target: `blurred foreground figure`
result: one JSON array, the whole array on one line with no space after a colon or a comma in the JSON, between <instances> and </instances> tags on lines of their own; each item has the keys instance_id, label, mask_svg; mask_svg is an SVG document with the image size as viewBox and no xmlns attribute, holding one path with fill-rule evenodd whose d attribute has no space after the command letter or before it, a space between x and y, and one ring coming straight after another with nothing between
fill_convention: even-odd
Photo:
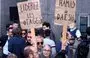
<instances>
[{"instance_id":1,"label":"blurred foreground figure","mask_svg":"<svg viewBox=\"0 0 90 58\"><path fill-rule=\"evenodd\" d=\"M55 35L51 29L51 27L50 23L46 22L43 22L42 26L43 32L48 29L50 30L50 39L54 41L55 42L56 42ZM45 36L44 35L44 37L45 37Z\"/></svg>"},{"instance_id":2,"label":"blurred foreground figure","mask_svg":"<svg viewBox=\"0 0 90 58\"><path fill-rule=\"evenodd\" d=\"M43 58L53 58L51 54L52 54L51 46L49 45L44 45L43 50Z\"/></svg>"},{"instance_id":3,"label":"blurred foreground figure","mask_svg":"<svg viewBox=\"0 0 90 58\"><path fill-rule=\"evenodd\" d=\"M52 56L55 57L56 53L56 47L54 46L56 46L54 41L50 39L50 30L48 29L46 29L44 34L45 36L44 41L44 45L50 45L52 48Z\"/></svg>"},{"instance_id":4,"label":"blurred foreground figure","mask_svg":"<svg viewBox=\"0 0 90 58\"><path fill-rule=\"evenodd\" d=\"M8 50L8 40L10 40L13 36L12 30L14 29L8 29L7 36L6 40L7 38L5 45L3 47L3 58L6 58L7 56L10 52ZM2 39L3 39L3 38L2 37Z\"/></svg>"},{"instance_id":5,"label":"blurred foreground figure","mask_svg":"<svg viewBox=\"0 0 90 58\"><path fill-rule=\"evenodd\" d=\"M89 50L90 50L89 46L90 48L90 27L87 27L86 31L87 35L87 38L83 38L84 36L81 37L82 39L81 43L78 45L76 54L77 56L77 58L85 58L89 57L90 53Z\"/></svg>"},{"instance_id":6,"label":"blurred foreground figure","mask_svg":"<svg viewBox=\"0 0 90 58\"><path fill-rule=\"evenodd\" d=\"M8 58L16 58L18 57L14 54L10 53L7 57Z\"/></svg>"},{"instance_id":7,"label":"blurred foreground figure","mask_svg":"<svg viewBox=\"0 0 90 58\"><path fill-rule=\"evenodd\" d=\"M9 52L10 52L16 55L17 57L18 58L23 58L24 54L23 55L25 45L25 41L20 35L20 29L18 28L14 29L13 28L12 34L13 32L13 37L9 40L8 41L8 48Z\"/></svg>"}]
</instances>

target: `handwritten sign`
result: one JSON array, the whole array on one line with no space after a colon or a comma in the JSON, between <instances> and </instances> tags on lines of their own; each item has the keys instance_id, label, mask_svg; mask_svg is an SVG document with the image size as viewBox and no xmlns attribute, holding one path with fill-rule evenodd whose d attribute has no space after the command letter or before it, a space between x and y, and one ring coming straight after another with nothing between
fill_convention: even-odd
<instances>
[{"instance_id":1,"label":"handwritten sign","mask_svg":"<svg viewBox=\"0 0 90 58\"><path fill-rule=\"evenodd\" d=\"M41 14L40 4L39 0L29 0L31 1L21 2L17 3L19 16L21 28L24 29L36 28L41 27L42 23L42 19Z\"/></svg>"},{"instance_id":2,"label":"handwritten sign","mask_svg":"<svg viewBox=\"0 0 90 58\"><path fill-rule=\"evenodd\" d=\"M56 4L55 13L55 21L54 19L55 24L62 24L63 25L65 23L70 23L75 21L75 17L76 5L76 0L56 0Z\"/></svg>"}]
</instances>

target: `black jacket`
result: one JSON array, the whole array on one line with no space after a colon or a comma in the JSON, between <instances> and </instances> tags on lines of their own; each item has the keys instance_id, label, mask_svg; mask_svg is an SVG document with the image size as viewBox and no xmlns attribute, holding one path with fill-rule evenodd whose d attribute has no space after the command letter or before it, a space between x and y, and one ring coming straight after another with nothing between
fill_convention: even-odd
<instances>
[{"instance_id":1,"label":"black jacket","mask_svg":"<svg viewBox=\"0 0 90 58\"><path fill-rule=\"evenodd\" d=\"M3 47L8 39L8 35L2 35L0 38L0 46Z\"/></svg>"}]
</instances>

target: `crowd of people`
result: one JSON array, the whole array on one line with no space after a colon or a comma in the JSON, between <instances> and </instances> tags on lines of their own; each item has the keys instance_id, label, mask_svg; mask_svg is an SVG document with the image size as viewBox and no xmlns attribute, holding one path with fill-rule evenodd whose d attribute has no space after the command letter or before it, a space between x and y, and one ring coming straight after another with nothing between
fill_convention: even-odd
<instances>
[{"instance_id":1,"label":"crowd of people","mask_svg":"<svg viewBox=\"0 0 90 58\"><path fill-rule=\"evenodd\" d=\"M87 27L87 28L86 32L88 36L87 38L81 35L80 31L77 27L76 29L75 23L73 23L68 26L66 40L65 45L65 49L62 49L62 40L61 42L62 36L61 39L57 40L56 39L55 35L51 29L51 27L49 23L47 22L43 22L42 27L40 28L35 29L35 37L33 37L30 30L24 29L19 28L19 27L18 23L9 24L7 27L7 33L6 35L2 35L0 38L0 46L2 49L2 58L87 58L89 52L90 36L90 27ZM33 43L33 39L36 39L36 41L34 42ZM36 42L36 46L35 47L35 42Z\"/></svg>"}]
</instances>

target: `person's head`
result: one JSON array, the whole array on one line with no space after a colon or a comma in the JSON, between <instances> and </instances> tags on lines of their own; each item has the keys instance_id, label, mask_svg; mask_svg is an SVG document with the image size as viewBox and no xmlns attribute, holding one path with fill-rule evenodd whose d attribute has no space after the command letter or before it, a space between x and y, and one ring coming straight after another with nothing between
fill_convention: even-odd
<instances>
[{"instance_id":1,"label":"person's head","mask_svg":"<svg viewBox=\"0 0 90 58\"><path fill-rule=\"evenodd\" d=\"M8 30L8 28L13 28L13 27L12 23L10 23L6 25L6 30Z\"/></svg>"},{"instance_id":2,"label":"person's head","mask_svg":"<svg viewBox=\"0 0 90 58\"><path fill-rule=\"evenodd\" d=\"M32 35L31 36L31 31L27 32L27 40L30 44L31 43Z\"/></svg>"},{"instance_id":3,"label":"person's head","mask_svg":"<svg viewBox=\"0 0 90 58\"><path fill-rule=\"evenodd\" d=\"M13 32L12 34L13 28L9 28L8 27L7 34L9 37L13 36Z\"/></svg>"},{"instance_id":4,"label":"person's head","mask_svg":"<svg viewBox=\"0 0 90 58\"><path fill-rule=\"evenodd\" d=\"M51 46L49 45L44 45L43 50L43 56L47 58L50 57L51 53Z\"/></svg>"},{"instance_id":5,"label":"person's head","mask_svg":"<svg viewBox=\"0 0 90 58\"><path fill-rule=\"evenodd\" d=\"M45 39L41 36L38 36L36 37L37 41L37 48L39 49L43 48L43 39Z\"/></svg>"},{"instance_id":6,"label":"person's head","mask_svg":"<svg viewBox=\"0 0 90 58\"><path fill-rule=\"evenodd\" d=\"M69 39L72 37L71 33L69 32L66 33L66 38Z\"/></svg>"},{"instance_id":7,"label":"person's head","mask_svg":"<svg viewBox=\"0 0 90 58\"><path fill-rule=\"evenodd\" d=\"M14 54L10 53L7 57L8 58L16 58L18 57Z\"/></svg>"},{"instance_id":8,"label":"person's head","mask_svg":"<svg viewBox=\"0 0 90 58\"><path fill-rule=\"evenodd\" d=\"M51 28L50 23L46 22L43 22L42 26L43 30L50 29Z\"/></svg>"},{"instance_id":9,"label":"person's head","mask_svg":"<svg viewBox=\"0 0 90 58\"><path fill-rule=\"evenodd\" d=\"M21 32L21 36L24 38L26 38L27 30L26 29L22 29Z\"/></svg>"},{"instance_id":10,"label":"person's head","mask_svg":"<svg viewBox=\"0 0 90 58\"><path fill-rule=\"evenodd\" d=\"M69 24L69 28L72 29L76 27L76 25L74 21L73 23L71 23Z\"/></svg>"},{"instance_id":11,"label":"person's head","mask_svg":"<svg viewBox=\"0 0 90 58\"><path fill-rule=\"evenodd\" d=\"M69 41L69 44L72 44L70 45L74 44L75 40L75 39L71 34L70 32L67 32L66 36Z\"/></svg>"},{"instance_id":12,"label":"person's head","mask_svg":"<svg viewBox=\"0 0 90 58\"><path fill-rule=\"evenodd\" d=\"M44 32L44 37L46 37L50 36L50 31L51 33L50 29L46 29Z\"/></svg>"},{"instance_id":13,"label":"person's head","mask_svg":"<svg viewBox=\"0 0 90 58\"><path fill-rule=\"evenodd\" d=\"M71 38L69 40L69 44L72 45L75 43L75 39L72 35Z\"/></svg>"},{"instance_id":14,"label":"person's head","mask_svg":"<svg viewBox=\"0 0 90 58\"><path fill-rule=\"evenodd\" d=\"M13 23L13 29L18 28L18 23Z\"/></svg>"},{"instance_id":15,"label":"person's head","mask_svg":"<svg viewBox=\"0 0 90 58\"><path fill-rule=\"evenodd\" d=\"M34 58L34 56L33 51L29 48L31 47L25 47L24 52L24 57L27 58Z\"/></svg>"},{"instance_id":16,"label":"person's head","mask_svg":"<svg viewBox=\"0 0 90 58\"><path fill-rule=\"evenodd\" d=\"M14 28L12 32L14 36L17 35L21 36L20 35L21 30L19 28L15 28L15 30Z\"/></svg>"},{"instance_id":17,"label":"person's head","mask_svg":"<svg viewBox=\"0 0 90 58\"><path fill-rule=\"evenodd\" d=\"M87 27L86 32L89 37L90 35L90 27Z\"/></svg>"}]
</instances>

